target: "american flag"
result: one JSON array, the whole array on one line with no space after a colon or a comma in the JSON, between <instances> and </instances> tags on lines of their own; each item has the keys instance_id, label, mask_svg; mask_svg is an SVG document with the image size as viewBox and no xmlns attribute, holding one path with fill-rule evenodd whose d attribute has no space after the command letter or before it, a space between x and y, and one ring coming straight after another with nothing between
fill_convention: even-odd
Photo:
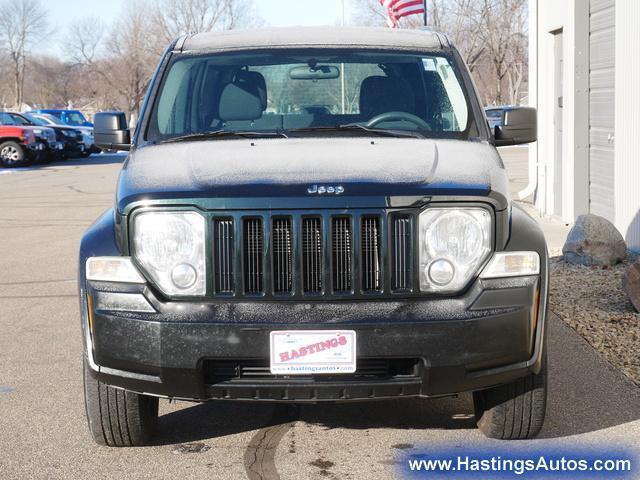
<instances>
[{"instance_id":1,"label":"american flag","mask_svg":"<svg viewBox=\"0 0 640 480\"><path fill-rule=\"evenodd\" d=\"M380 0L381 5L387 10L387 23L390 28L396 28L400 18L411 15L418 14L425 14L425 0Z\"/></svg>"}]
</instances>

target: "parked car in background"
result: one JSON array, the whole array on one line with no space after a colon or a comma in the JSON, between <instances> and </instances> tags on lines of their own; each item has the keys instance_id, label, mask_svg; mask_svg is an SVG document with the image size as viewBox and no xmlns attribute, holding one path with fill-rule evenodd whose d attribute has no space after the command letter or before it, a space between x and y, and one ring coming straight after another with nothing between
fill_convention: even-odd
<instances>
[{"instance_id":1,"label":"parked car in background","mask_svg":"<svg viewBox=\"0 0 640 480\"><path fill-rule=\"evenodd\" d=\"M37 110L33 110L27 113L35 113L48 114L53 116L57 118L65 124L73 126L93 127L93 124L87 120L85 116L79 110L57 109L39 109Z\"/></svg>"},{"instance_id":2,"label":"parked car in background","mask_svg":"<svg viewBox=\"0 0 640 480\"><path fill-rule=\"evenodd\" d=\"M485 115L489 124L490 130L494 133L495 127L502 127L504 123L504 116L506 112L514 110L520 108L519 106L509 105L504 105L498 106L485 107Z\"/></svg>"},{"instance_id":3,"label":"parked car in background","mask_svg":"<svg viewBox=\"0 0 640 480\"><path fill-rule=\"evenodd\" d=\"M35 125L44 126L51 128L55 131L57 140L64 144L63 153L64 158L85 157L89 155L84 142L84 136L81 130L73 127L56 123L56 118L46 114L40 114L26 113L22 115Z\"/></svg>"},{"instance_id":4,"label":"parked car in background","mask_svg":"<svg viewBox=\"0 0 640 480\"><path fill-rule=\"evenodd\" d=\"M62 158L63 154L64 144L57 140L56 133L52 128L44 126L39 126L34 124L28 119L20 114L12 112L0 112L0 125L11 126L23 126L32 128L37 140L43 143L44 147L42 154L38 156L37 160L50 161Z\"/></svg>"},{"instance_id":5,"label":"parked car in background","mask_svg":"<svg viewBox=\"0 0 640 480\"><path fill-rule=\"evenodd\" d=\"M41 155L45 147L43 143L38 140L34 131L33 127L17 125L0 125L0 165L4 167L12 167L25 166L34 161Z\"/></svg>"},{"instance_id":6,"label":"parked car in background","mask_svg":"<svg viewBox=\"0 0 640 480\"><path fill-rule=\"evenodd\" d=\"M93 128L93 124L87 120L85 116L80 111L76 110L48 109L38 109L26 113L41 114L47 114L56 124L61 125L71 126L81 131L83 135L83 139L87 155L94 153L99 153L101 150L94 144Z\"/></svg>"},{"instance_id":7,"label":"parked car in background","mask_svg":"<svg viewBox=\"0 0 640 480\"><path fill-rule=\"evenodd\" d=\"M496 126L502 126L502 118L503 112L502 108L485 108L485 115L489 124L490 129L493 131Z\"/></svg>"}]
</instances>

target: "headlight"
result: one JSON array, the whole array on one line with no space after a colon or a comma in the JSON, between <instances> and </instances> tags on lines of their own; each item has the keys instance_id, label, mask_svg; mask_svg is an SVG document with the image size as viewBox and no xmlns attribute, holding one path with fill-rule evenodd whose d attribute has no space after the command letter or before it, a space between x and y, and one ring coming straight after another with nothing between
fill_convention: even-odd
<instances>
[{"instance_id":1,"label":"headlight","mask_svg":"<svg viewBox=\"0 0 640 480\"><path fill-rule=\"evenodd\" d=\"M145 212L134 216L134 240L135 258L143 269L147 273L162 292L168 295L204 295L206 291L205 242L205 218L196 212Z\"/></svg>"},{"instance_id":2,"label":"headlight","mask_svg":"<svg viewBox=\"0 0 640 480\"><path fill-rule=\"evenodd\" d=\"M462 289L478 270L491 252L491 216L487 210L482 208L429 208L420 214L419 224L420 230L420 290L427 292L453 292Z\"/></svg>"}]
</instances>

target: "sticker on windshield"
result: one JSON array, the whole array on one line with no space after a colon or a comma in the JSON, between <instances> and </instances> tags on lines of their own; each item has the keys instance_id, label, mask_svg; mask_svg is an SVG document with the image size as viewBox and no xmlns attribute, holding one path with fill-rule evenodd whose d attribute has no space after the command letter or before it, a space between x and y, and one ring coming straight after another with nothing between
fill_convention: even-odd
<instances>
[{"instance_id":1,"label":"sticker on windshield","mask_svg":"<svg viewBox=\"0 0 640 480\"><path fill-rule=\"evenodd\" d=\"M422 58L422 60L423 66L425 71L436 71L436 66L435 62L433 58Z\"/></svg>"}]
</instances>

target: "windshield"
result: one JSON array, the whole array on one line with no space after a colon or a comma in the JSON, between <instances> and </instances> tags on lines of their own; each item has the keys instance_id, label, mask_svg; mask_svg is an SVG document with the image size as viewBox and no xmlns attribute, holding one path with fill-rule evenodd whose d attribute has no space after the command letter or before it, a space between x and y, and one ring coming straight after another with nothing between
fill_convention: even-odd
<instances>
[{"instance_id":1,"label":"windshield","mask_svg":"<svg viewBox=\"0 0 640 480\"><path fill-rule=\"evenodd\" d=\"M20 115L12 113L0 112L0 125L16 125L18 126L31 125L30 121Z\"/></svg>"},{"instance_id":2,"label":"windshield","mask_svg":"<svg viewBox=\"0 0 640 480\"><path fill-rule=\"evenodd\" d=\"M284 50L276 53L233 54L202 56L179 56L170 66L159 91L147 129L146 140L161 141L211 132L276 133L299 135L333 135L337 133L370 135L374 132L397 133L399 137L416 136L447 138L466 138L477 133L464 86L454 61L442 52L435 54L403 54L368 52L289 52ZM225 138L222 134L213 138Z\"/></svg>"},{"instance_id":3,"label":"windshield","mask_svg":"<svg viewBox=\"0 0 640 480\"><path fill-rule=\"evenodd\" d=\"M36 114L38 115L33 115L42 121L49 125L64 125L62 121L58 118L53 115L49 114Z\"/></svg>"},{"instance_id":4,"label":"windshield","mask_svg":"<svg viewBox=\"0 0 640 480\"><path fill-rule=\"evenodd\" d=\"M87 122L84 116L80 112L70 111L64 115L64 121L67 125L78 126L84 126Z\"/></svg>"},{"instance_id":5,"label":"windshield","mask_svg":"<svg viewBox=\"0 0 640 480\"><path fill-rule=\"evenodd\" d=\"M24 114L24 116L30 120L33 124L40 126L44 126L48 125L48 123L38 116L37 116L30 114Z\"/></svg>"}]
</instances>

